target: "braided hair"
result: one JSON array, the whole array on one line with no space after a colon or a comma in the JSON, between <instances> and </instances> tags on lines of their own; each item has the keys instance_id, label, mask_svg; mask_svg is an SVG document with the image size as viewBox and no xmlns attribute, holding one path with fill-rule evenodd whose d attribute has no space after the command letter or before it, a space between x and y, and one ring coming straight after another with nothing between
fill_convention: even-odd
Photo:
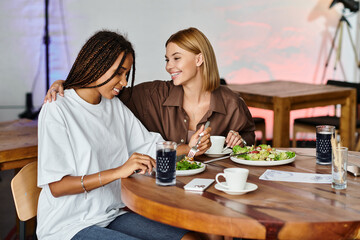
<instances>
[{"instance_id":1,"label":"braided hair","mask_svg":"<svg viewBox=\"0 0 360 240\"><path fill-rule=\"evenodd\" d=\"M120 70L128 54L131 54L133 58L131 86L133 87L135 74L135 53L131 43L123 36L115 32L103 30L96 33L87 41L80 51L64 83L64 89L77 88L94 88L102 86L109 82ZM120 63L113 75L108 79L99 85L88 87L89 84L97 80L109 70L121 53L124 53ZM126 77L127 81L128 81L130 73Z\"/></svg>"}]
</instances>

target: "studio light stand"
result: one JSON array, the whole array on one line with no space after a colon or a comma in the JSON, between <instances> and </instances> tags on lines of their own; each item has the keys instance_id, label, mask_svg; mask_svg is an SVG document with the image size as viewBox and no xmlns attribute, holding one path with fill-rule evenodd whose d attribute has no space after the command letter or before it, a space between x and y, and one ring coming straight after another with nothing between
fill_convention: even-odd
<instances>
[{"instance_id":1,"label":"studio light stand","mask_svg":"<svg viewBox=\"0 0 360 240\"><path fill-rule=\"evenodd\" d=\"M49 27L49 17L48 12L49 4L49 0L45 0L45 22L44 33L43 42L45 45L45 60L46 80L46 89L45 91L46 93L50 86L50 56L49 46L50 44ZM37 118L40 111L41 110L33 111L34 108L32 98L32 94L33 93L30 92L26 93L26 105L25 103L26 108L24 112L19 114L19 118L23 118L32 119L32 120L37 119Z\"/></svg>"},{"instance_id":2,"label":"studio light stand","mask_svg":"<svg viewBox=\"0 0 360 240\"><path fill-rule=\"evenodd\" d=\"M50 49L49 47L50 43L49 28L49 16L48 14L49 0L45 0L45 28L44 32L45 32L43 41L44 41L45 46L46 70L46 93L49 88L50 86L50 57Z\"/></svg>"},{"instance_id":3,"label":"studio light stand","mask_svg":"<svg viewBox=\"0 0 360 240\"><path fill-rule=\"evenodd\" d=\"M335 42L339 32L338 45L338 47L336 53L336 57L334 66L334 70L336 70L337 62L339 62L340 61L342 45L344 26L345 24L348 34L355 57L355 60L359 68L359 62L354 42L352 38L350 30L351 26L350 24L344 15L342 15L337 25L337 26L334 37L332 41L331 47L325 66L326 67L328 66L331 56L335 46Z\"/></svg>"},{"instance_id":4,"label":"studio light stand","mask_svg":"<svg viewBox=\"0 0 360 240\"><path fill-rule=\"evenodd\" d=\"M329 8L333 7L336 3L340 2L344 4L344 7L342 11L342 15L338 22L334 37L333 37L329 54L325 64L325 67L322 82L324 79L326 70L329 64L330 59L333 51L334 51L336 39L338 38L338 42L336 52L336 56L334 66L334 70L336 70L337 64L340 61L341 55L343 37L344 25L347 30L349 39L354 53L355 61L359 69L360 65L359 61L354 42L352 38L350 30L351 26L349 22L346 18L344 14L347 7L350 11L356 13L359 9L359 2L351 0L334 0L331 4Z\"/></svg>"}]
</instances>

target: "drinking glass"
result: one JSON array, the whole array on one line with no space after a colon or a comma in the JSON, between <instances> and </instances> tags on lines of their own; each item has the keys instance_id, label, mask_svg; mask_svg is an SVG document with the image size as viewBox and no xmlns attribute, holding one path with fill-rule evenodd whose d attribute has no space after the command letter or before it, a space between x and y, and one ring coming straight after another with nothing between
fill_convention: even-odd
<instances>
[{"instance_id":1,"label":"drinking glass","mask_svg":"<svg viewBox=\"0 0 360 240\"><path fill-rule=\"evenodd\" d=\"M157 185L166 186L175 185L176 183L176 149L177 145L175 142L169 141L162 141L156 143L156 183Z\"/></svg>"},{"instance_id":2,"label":"drinking glass","mask_svg":"<svg viewBox=\"0 0 360 240\"><path fill-rule=\"evenodd\" d=\"M333 151L332 172L332 188L337 189L346 189L347 187L347 168L348 152L348 148L344 147L336 147Z\"/></svg>"},{"instance_id":3,"label":"drinking glass","mask_svg":"<svg viewBox=\"0 0 360 240\"><path fill-rule=\"evenodd\" d=\"M330 165L332 161L332 153L331 138L334 136L335 132L335 126L325 125L319 125L321 126L316 126L316 163L322 165Z\"/></svg>"}]
</instances>

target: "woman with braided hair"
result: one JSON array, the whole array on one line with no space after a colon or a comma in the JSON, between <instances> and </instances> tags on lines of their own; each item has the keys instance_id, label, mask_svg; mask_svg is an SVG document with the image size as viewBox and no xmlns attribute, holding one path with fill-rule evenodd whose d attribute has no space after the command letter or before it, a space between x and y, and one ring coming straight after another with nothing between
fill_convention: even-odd
<instances>
[{"instance_id":1,"label":"woman with braided hair","mask_svg":"<svg viewBox=\"0 0 360 240\"><path fill-rule=\"evenodd\" d=\"M123 103L116 97L127 83L132 67L132 84L135 72L135 55L131 43L122 36L114 32L106 31L100 31L91 37L82 48L64 84L65 96L53 102L44 104L39 115L38 138L38 186L42 188L38 203L38 219L37 234L39 239L103 239L107 240L120 239L196 239L196 235L188 231L152 221L134 213L126 212L121 197L121 178L129 177L135 171L141 174L150 173L155 165L155 143L164 139L157 133L149 132Z\"/></svg>"},{"instance_id":2,"label":"woman with braided hair","mask_svg":"<svg viewBox=\"0 0 360 240\"><path fill-rule=\"evenodd\" d=\"M237 145L251 145L255 143L255 126L250 112L243 99L226 87L220 85L220 78L215 55L210 42L202 32L195 28L187 28L179 31L170 36L165 45L166 49L165 59L166 63L166 71L170 74L172 81L159 81L145 82L132 87L125 88L119 97L124 103L144 125L150 131L160 133L164 139L174 141L181 144L178 148L179 153L187 154L201 132L205 122L210 121L212 129L205 130L205 134L211 131L211 135L219 135L226 136L226 142L229 147ZM46 96L44 101L51 101L56 99L56 93L63 97L62 81L58 80L53 83ZM203 154L208 148L207 138L202 138L197 155Z\"/></svg>"}]
</instances>

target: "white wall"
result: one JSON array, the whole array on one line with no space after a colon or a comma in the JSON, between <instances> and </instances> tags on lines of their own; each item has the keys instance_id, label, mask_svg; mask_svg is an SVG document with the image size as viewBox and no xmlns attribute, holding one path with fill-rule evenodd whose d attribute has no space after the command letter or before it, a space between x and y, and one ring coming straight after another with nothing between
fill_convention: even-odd
<instances>
[{"instance_id":1,"label":"white wall","mask_svg":"<svg viewBox=\"0 0 360 240\"><path fill-rule=\"evenodd\" d=\"M321 84L329 78L358 82L359 75L346 30L343 39L341 61L336 71L334 69L335 51L324 76L324 65L330 50L330 45L342 8L340 3L329 9L331 0L293 0L289 1L279 0L221 0L109 0L105 1L89 0L52 0L50 4L51 68L51 82L65 78L77 53L88 37L98 30L105 28L126 33L136 49L137 71L136 82L141 82L158 79L166 80L170 79L164 68L164 43L171 34L181 29L193 26L204 32L212 43L216 53L221 76L226 78L231 83L246 83L277 79L307 82ZM44 48L42 41L44 26L44 0L5 0L0 2L1 57L0 62L1 81L0 96L0 121L16 119L18 114L24 111L25 92L33 92L34 105L39 108L45 93ZM352 39L358 43L358 13L348 18L352 25ZM273 123L265 110L251 109L254 115L267 117L269 127ZM312 114L313 110L303 110L292 113L292 118Z\"/></svg>"}]
</instances>

